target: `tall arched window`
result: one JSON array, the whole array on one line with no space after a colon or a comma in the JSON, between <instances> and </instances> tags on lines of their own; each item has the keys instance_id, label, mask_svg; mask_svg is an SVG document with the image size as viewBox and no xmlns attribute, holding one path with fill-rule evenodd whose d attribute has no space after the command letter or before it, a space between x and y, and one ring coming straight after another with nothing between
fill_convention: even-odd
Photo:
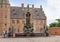
<instances>
[{"instance_id":1,"label":"tall arched window","mask_svg":"<svg viewBox=\"0 0 60 42\"><path fill-rule=\"evenodd\" d=\"M20 28L18 28L18 32L20 32Z\"/></svg>"},{"instance_id":2,"label":"tall arched window","mask_svg":"<svg viewBox=\"0 0 60 42\"><path fill-rule=\"evenodd\" d=\"M19 20L17 20L17 25L19 22Z\"/></svg>"},{"instance_id":3,"label":"tall arched window","mask_svg":"<svg viewBox=\"0 0 60 42\"><path fill-rule=\"evenodd\" d=\"M12 21L13 25L15 22L13 19Z\"/></svg>"}]
</instances>

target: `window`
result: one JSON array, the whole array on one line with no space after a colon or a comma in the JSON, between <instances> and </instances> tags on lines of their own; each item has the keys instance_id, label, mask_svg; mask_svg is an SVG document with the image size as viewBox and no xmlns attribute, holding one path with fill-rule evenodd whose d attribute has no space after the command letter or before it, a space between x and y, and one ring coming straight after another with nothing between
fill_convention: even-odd
<instances>
[{"instance_id":1,"label":"window","mask_svg":"<svg viewBox=\"0 0 60 42\"><path fill-rule=\"evenodd\" d=\"M15 23L14 19L13 21L12 19L12 23Z\"/></svg>"},{"instance_id":2,"label":"window","mask_svg":"<svg viewBox=\"0 0 60 42\"><path fill-rule=\"evenodd\" d=\"M19 22L19 20L17 20L17 25Z\"/></svg>"},{"instance_id":3,"label":"window","mask_svg":"<svg viewBox=\"0 0 60 42\"><path fill-rule=\"evenodd\" d=\"M20 32L20 28L18 28L18 32Z\"/></svg>"},{"instance_id":4,"label":"window","mask_svg":"<svg viewBox=\"0 0 60 42\"><path fill-rule=\"evenodd\" d=\"M3 7L1 4L1 9Z\"/></svg>"},{"instance_id":5,"label":"window","mask_svg":"<svg viewBox=\"0 0 60 42\"><path fill-rule=\"evenodd\" d=\"M15 9L12 10L15 11Z\"/></svg>"},{"instance_id":6,"label":"window","mask_svg":"<svg viewBox=\"0 0 60 42\"><path fill-rule=\"evenodd\" d=\"M16 13L13 13L13 15L16 15Z\"/></svg>"},{"instance_id":7,"label":"window","mask_svg":"<svg viewBox=\"0 0 60 42\"><path fill-rule=\"evenodd\" d=\"M6 23L5 26L7 25Z\"/></svg>"},{"instance_id":8,"label":"window","mask_svg":"<svg viewBox=\"0 0 60 42\"><path fill-rule=\"evenodd\" d=\"M36 9L35 12L38 12Z\"/></svg>"},{"instance_id":9,"label":"window","mask_svg":"<svg viewBox=\"0 0 60 42\"><path fill-rule=\"evenodd\" d=\"M7 15L5 15L5 18L7 18Z\"/></svg>"},{"instance_id":10,"label":"window","mask_svg":"<svg viewBox=\"0 0 60 42\"><path fill-rule=\"evenodd\" d=\"M16 9L14 9L13 10L12 9L13 15L17 15Z\"/></svg>"},{"instance_id":11,"label":"window","mask_svg":"<svg viewBox=\"0 0 60 42\"><path fill-rule=\"evenodd\" d=\"M5 7L6 8L7 8L6 4Z\"/></svg>"},{"instance_id":12,"label":"window","mask_svg":"<svg viewBox=\"0 0 60 42\"><path fill-rule=\"evenodd\" d=\"M43 23L43 21L41 19L40 22L41 26Z\"/></svg>"},{"instance_id":13,"label":"window","mask_svg":"<svg viewBox=\"0 0 60 42\"><path fill-rule=\"evenodd\" d=\"M39 14L36 15L39 16Z\"/></svg>"}]
</instances>

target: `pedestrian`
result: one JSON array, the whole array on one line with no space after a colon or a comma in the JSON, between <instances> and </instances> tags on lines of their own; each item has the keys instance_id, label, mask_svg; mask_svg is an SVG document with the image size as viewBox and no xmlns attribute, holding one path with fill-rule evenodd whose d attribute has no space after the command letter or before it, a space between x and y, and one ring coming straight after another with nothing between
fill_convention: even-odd
<instances>
[{"instance_id":1,"label":"pedestrian","mask_svg":"<svg viewBox=\"0 0 60 42\"><path fill-rule=\"evenodd\" d=\"M3 31L3 36L5 39L5 31Z\"/></svg>"},{"instance_id":2,"label":"pedestrian","mask_svg":"<svg viewBox=\"0 0 60 42\"><path fill-rule=\"evenodd\" d=\"M13 33L13 37L15 37L15 32L16 34L15 30Z\"/></svg>"},{"instance_id":3,"label":"pedestrian","mask_svg":"<svg viewBox=\"0 0 60 42\"><path fill-rule=\"evenodd\" d=\"M5 37L7 37L7 29L5 32Z\"/></svg>"},{"instance_id":4,"label":"pedestrian","mask_svg":"<svg viewBox=\"0 0 60 42\"><path fill-rule=\"evenodd\" d=\"M7 36L7 31L3 31L3 35L5 39Z\"/></svg>"}]
</instances>

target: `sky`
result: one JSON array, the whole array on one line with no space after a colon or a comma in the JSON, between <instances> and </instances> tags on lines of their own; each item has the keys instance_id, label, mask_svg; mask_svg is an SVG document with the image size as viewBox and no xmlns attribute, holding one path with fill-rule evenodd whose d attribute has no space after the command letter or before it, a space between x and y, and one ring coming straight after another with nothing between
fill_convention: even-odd
<instances>
[{"instance_id":1,"label":"sky","mask_svg":"<svg viewBox=\"0 0 60 42\"><path fill-rule=\"evenodd\" d=\"M39 8L40 6L41 5L42 5L44 12L47 17L47 25L51 23L57 21L54 19L60 19L60 0L9 0L12 7L13 6L21 6L21 3L24 3L25 7L29 4L34 4L34 8L35 7Z\"/></svg>"}]
</instances>

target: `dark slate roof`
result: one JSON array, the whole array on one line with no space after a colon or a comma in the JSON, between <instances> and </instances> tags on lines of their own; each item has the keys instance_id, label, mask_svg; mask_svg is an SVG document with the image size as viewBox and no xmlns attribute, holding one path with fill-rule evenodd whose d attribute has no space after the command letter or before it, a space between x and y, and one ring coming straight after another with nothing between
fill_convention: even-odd
<instances>
[{"instance_id":1,"label":"dark slate roof","mask_svg":"<svg viewBox=\"0 0 60 42\"><path fill-rule=\"evenodd\" d=\"M46 19L46 17L43 10L42 12L39 8L35 8L33 11L32 16L33 18L38 19Z\"/></svg>"},{"instance_id":2,"label":"dark slate roof","mask_svg":"<svg viewBox=\"0 0 60 42\"><path fill-rule=\"evenodd\" d=\"M0 0L0 3L8 3L9 5L9 0Z\"/></svg>"},{"instance_id":3,"label":"dark slate roof","mask_svg":"<svg viewBox=\"0 0 60 42\"><path fill-rule=\"evenodd\" d=\"M10 18L24 18L25 16L24 17L24 12L22 11L20 7L11 7L10 11L11 10L10 16L12 17Z\"/></svg>"},{"instance_id":4,"label":"dark slate roof","mask_svg":"<svg viewBox=\"0 0 60 42\"><path fill-rule=\"evenodd\" d=\"M22 11L21 7L11 7L11 15L10 13L11 18L25 18L25 14L24 13L26 12L27 8L24 8L24 11ZM30 13L32 14L32 18L35 19L46 19L46 15L45 17L44 11L41 11L40 8L33 8L35 9L30 8Z\"/></svg>"}]
</instances>

